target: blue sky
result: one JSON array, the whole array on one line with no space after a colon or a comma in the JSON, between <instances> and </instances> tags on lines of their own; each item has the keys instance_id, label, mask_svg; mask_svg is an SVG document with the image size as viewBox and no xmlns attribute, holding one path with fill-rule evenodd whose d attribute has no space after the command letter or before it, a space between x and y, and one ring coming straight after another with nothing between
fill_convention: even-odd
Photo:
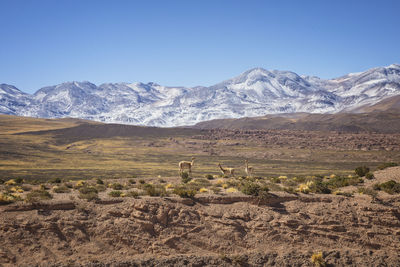
<instances>
[{"instance_id":1,"label":"blue sky","mask_svg":"<svg viewBox=\"0 0 400 267\"><path fill-rule=\"evenodd\" d=\"M23 91L32 93L42 87L68 81L90 81L96 84L107 82L156 82L163 85L178 86L211 85L239 74L253 67L262 67L268 69L290 70L300 74L314 75L324 78L334 78L350 72L358 72L374 67L400 63L400 1L337 1L312 1L204 0L123 1L55 0L0 0L0 83L13 84Z\"/></svg>"}]
</instances>

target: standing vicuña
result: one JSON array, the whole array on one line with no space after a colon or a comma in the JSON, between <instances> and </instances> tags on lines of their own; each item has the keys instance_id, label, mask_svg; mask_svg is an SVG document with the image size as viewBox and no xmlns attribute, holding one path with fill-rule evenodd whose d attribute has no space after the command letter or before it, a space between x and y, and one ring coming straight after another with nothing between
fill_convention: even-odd
<instances>
[{"instance_id":1,"label":"standing vicu\u00f1a","mask_svg":"<svg viewBox=\"0 0 400 267\"><path fill-rule=\"evenodd\" d=\"M220 163L218 165L221 170L221 172L225 175L229 175L234 176L234 168L223 168Z\"/></svg>"},{"instance_id":2,"label":"standing vicu\u00f1a","mask_svg":"<svg viewBox=\"0 0 400 267\"><path fill-rule=\"evenodd\" d=\"M248 164L248 160L245 160L245 171L248 177L249 176L251 177L253 173L254 170L253 167L249 167Z\"/></svg>"},{"instance_id":3,"label":"standing vicu\u00f1a","mask_svg":"<svg viewBox=\"0 0 400 267\"><path fill-rule=\"evenodd\" d=\"M196 158L192 157L192 161L191 162L189 161L183 161L179 162L179 173L182 174L184 169L188 169L190 174L191 174L191 170L194 165L194 161L195 159Z\"/></svg>"}]
</instances>

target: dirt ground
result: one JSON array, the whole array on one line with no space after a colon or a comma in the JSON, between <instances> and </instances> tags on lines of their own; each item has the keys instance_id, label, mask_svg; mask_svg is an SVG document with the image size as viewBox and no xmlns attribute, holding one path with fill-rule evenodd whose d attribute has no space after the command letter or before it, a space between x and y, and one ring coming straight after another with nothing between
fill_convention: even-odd
<instances>
[{"instance_id":1,"label":"dirt ground","mask_svg":"<svg viewBox=\"0 0 400 267\"><path fill-rule=\"evenodd\" d=\"M295 195L282 192L271 192L268 198L262 201L257 198L238 193L222 196L210 194L198 194L193 200L174 197L153 197L105 199L96 203L79 200L60 199L34 204L14 204L0 207L0 266L191 266L314 266L311 260L312 255L321 252L326 266L397 266L400 261L400 196L380 192L376 201L367 195L356 194L352 197L336 195L302 194ZM392 179L400 182L400 166L375 172L375 182L382 182Z\"/></svg>"}]
</instances>

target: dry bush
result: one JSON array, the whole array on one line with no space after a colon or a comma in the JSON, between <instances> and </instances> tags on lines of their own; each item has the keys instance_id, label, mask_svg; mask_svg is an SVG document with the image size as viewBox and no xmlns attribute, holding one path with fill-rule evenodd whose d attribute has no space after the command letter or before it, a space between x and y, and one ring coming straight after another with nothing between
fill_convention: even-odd
<instances>
[{"instance_id":1,"label":"dry bush","mask_svg":"<svg viewBox=\"0 0 400 267\"><path fill-rule=\"evenodd\" d=\"M37 190L34 190L30 192L26 195L25 201L29 203L33 203L38 202L42 200L48 200L53 198L51 194L48 191L41 189Z\"/></svg>"}]
</instances>

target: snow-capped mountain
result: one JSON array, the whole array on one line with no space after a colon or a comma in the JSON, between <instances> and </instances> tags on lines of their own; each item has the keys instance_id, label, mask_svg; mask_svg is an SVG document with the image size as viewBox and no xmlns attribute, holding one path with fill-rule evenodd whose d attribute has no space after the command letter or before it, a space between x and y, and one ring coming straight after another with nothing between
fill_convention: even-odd
<instances>
[{"instance_id":1,"label":"snow-capped mountain","mask_svg":"<svg viewBox=\"0 0 400 267\"><path fill-rule=\"evenodd\" d=\"M121 123L152 126L173 126L190 125L207 120L225 118L232 118L260 116L268 114L301 112L322 113L333 113L351 110L363 105L371 105L393 95L400 95L400 65L393 64L387 67L374 68L360 73L353 73L334 79L324 80L317 77L301 76L289 71L270 71L260 68L251 69L236 77L209 87L195 87L191 88L162 86L154 83L108 83L97 86L89 82L69 82L40 89L33 95L25 94L13 86L4 84L0 84L0 113L7 114L48 118L71 117L107 122Z\"/></svg>"}]
</instances>

